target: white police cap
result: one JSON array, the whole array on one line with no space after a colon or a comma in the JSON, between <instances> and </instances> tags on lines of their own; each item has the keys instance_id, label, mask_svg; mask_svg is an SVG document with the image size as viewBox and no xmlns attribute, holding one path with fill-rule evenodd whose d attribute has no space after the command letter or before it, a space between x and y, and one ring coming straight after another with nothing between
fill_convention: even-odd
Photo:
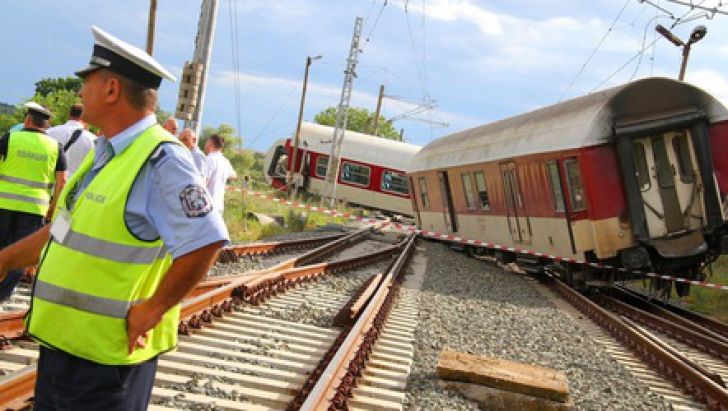
<instances>
[{"instance_id":1,"label":"white police cap","mask_svg":"<svg viewBox=\"0 0 728 411\"><path fill-rule=\"evenodd\" d=\"M75 73L78 77L83 77L96 70L104 68L122 75L145 86L156 89L160 86L163 77L173 81L177 79L152 57L142 50L123 41L118 39L95 26L91 26L95 42L89 66Z\"/></svg>"},{"instance_id":2,"label":"white police cap","mask_svg":"<svg viewBox=\"0 0 728 411\"><path fill-rule=\"evenodd\" d=\"M42 117L49 118L54 115L51 111L46 108L35 102L26 102L28 103L24 103L24 105L29 112L31 111L42 116Z\"/></svg>"}]
</instances>

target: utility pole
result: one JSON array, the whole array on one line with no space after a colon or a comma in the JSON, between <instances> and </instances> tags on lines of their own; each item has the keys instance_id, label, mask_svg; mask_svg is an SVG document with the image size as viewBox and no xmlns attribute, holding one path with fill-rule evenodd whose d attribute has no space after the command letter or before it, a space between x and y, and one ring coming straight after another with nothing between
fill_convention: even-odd
<instances>
[{"instance_id":1,"label":"utility pole","mask_svg":"<svg viewBox=\"0 0 728 411\"><path fill-rule=\"evenodd\" d=\"M355 70L358 62L359 42L362 29L363 21L362 17L356 17L355 26L348 61L340 102L337 111L336 123L332 143L327 172L322 198L322 202L330 200L329 207L333 208L334 206L343 140L348 118L348 113L350 100L353 87L353 80L356 75Z\"/></svg>"},{"instance_id":2,"label":"utility pole","mask_svg":"<svg viewBox=\"0 0 728 411\"><path fill-rule=\"evenodd\" d=\"M146 50L149 55L153 55L154 38L155 30L156 15L157 5L157 0L150 0L149 22L148 26L147 45Z\"/></svg>"},{"instance_id":3,"label":"utility pole","mask_svg":"<svg viewBox=\"0 0 728 411\"><path fill-rule=\"evenodd\" d=\"M374 116L373 125L372 129L371 134L376 136L377 134L379 124L379 120L384 93L385 86L381 84L379 93L378 100Z\"/></svg>"},{"instance_id":4,"label":"utility pole","mask_svg":"<svg viewBox=\"0 0 728 411\"><path fill-rule=\"evenodd\" d=\"M297 157L299 149L300 132L304 110L306 93L309 74L309 69L313 61L323 57L319 55L314 57L307 56L300 104L298 120L293 142L291 161L286 180L289 191L287 196L290 198L296 194L292 194L296 188L293 183L297 173L300 173L301 169L297 165Z\"/></svg>"},{"instance_id":5,"label":"utility pole","mask_svg":"<svg viewBox=\"0 0 728 411\"><path fill-rule=\"evenodd\" d=\"M217 11L218 9L218 0L203 0L201 10L195 49L194 55L192 63L199 66L201 71L201 76L194 107L189 123L186 126L193 129L197 135L199 135L202 118L207 80L214 38Z\"/></svg>"}]
</instances>

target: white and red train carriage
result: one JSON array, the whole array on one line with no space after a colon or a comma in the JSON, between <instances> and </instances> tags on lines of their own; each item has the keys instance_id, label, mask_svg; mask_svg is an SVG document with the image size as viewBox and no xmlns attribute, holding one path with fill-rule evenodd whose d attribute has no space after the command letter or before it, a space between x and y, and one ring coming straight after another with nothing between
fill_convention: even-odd
<instances>
[{"instance_id":1,"label":"white and red train carriage","mask_svg":"<svg viewBox=\"0 0 728 411\"><path fill-rule=\"evenodd\" d=\"M348 203L382 211L388 214L412 216L412 210L405 169L410 160L421 148L420 146L346 130L342 146L340 166L335 199ZM292 138L278 139L266 153L264 163L264 174L268 183L281 190L287 190L286 182L288 171L292 170L301 189L311 194L322 195L324 188L334 128L316 124L303 122L300 133L296 167L292 169Z\"/></svg>"},{"instance_id":2,"label":"white and red train carriage","mask_svg":"<svg viewBox=\"0 0 728 411\"><path fill-rule=\"evenodd\" d=\"M604 262L624 268L674 273L693 278L700 278L702 268L726 251L726 224L723 201L728 189L728 111L720 102L703 90L686 83L664 78L647 78L440 138L427 145L415 155L408 167L415 216L421 229L553 255L595 262ZM561 263L561 274L574 283L595 280L589 271ZM678 287L678 294L685 295L690 287L683 284ZM516 256L497 252L497 256L509 260ZM472 252L493 252L488 250L471 246ZM530 260L537 265L545 262Z\"/></svg>"}]
</instances>

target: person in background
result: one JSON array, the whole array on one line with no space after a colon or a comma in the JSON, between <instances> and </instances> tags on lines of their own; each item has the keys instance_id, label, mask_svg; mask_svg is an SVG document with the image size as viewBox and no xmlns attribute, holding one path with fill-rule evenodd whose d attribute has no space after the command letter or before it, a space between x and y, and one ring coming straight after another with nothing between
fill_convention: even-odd
<instances>
[{"instance_id":1,"label":"person in background","mask_svg":"<svg viewBox=\"0 0 728 411\"><path fill-rule=\"evenodd\" d=\"M171 135L176 136L178 129L178 124L175 118L170 117L165 120L165 121L162 127L170 133Z\"/></svg>"},{"instance_id":2,"label":"person in background","mask_svg":"<svg viewBox=\"0 0 728 411\"><path fill-rule=\"evenodd\" d=\"M86 158L58 198L58 207L51 224L0 252L0 279L10 269L40 262L25 323L27 334L40 344L34 400L35 410L145 410L149 404L159 355L176 348L180 309L179 303L209 270L220 248L228 242L228 234L221 216L212 209L212 202L186 148L159 125L155 115L162 78L176 80L169 72L143 50L124 42L96 27L92 27L95 43L89 65L76 73L84 82L79 94L84 105L83 119L101 132L90 155Z\"/></svg>"},{"instance_id":3,"label":"person in background","mask_svg":"<svg viewBox=\"0 0 728 411\"><path fill-rule=\"evenodd\" d=\"M187 128L179 134L179 139L191 152L194 163L206 184L208 180L207 164L206 163L207 159L204 153L199 148L197 144L198 140L194 130Z\"/></svg>"},{"instance_id":4,"label":"person in background","mask_svg":"<svg viewBox=\"0 0 728 411\"><path fill-rule=\"evenodd\" d=\"M67 157L68 163L68 178L72 177L84 158L92 149L96 136L92 133L86 130L86 125L81 119L83 108L83 104L74 104L70 109L67 122L65 124L49 128L47 131L48 136L59 142Z\"/></svg>"},{"instance_id":5,"label":"person in background","mask_svg":"<svg viewBox=\"0 0 728 411\"><path fill-rule=\"evenodd\" d=\"M207 154L207 166L209 179L207 184L207 188L213 200L214 207L221 215L224 210L224 198L227 180L231 178L236 179L237 175L228 159L224 157L222 150L225 144L225 138L219 135L213 134L207 140L205 146Z\"/></svg>"},{"instance_id":6,"label":"person in background","mask_svg":"<svg viewBox=\"0 0 728 411\"><path fill-rule=\"evenodd\" d=\"M40 229L43 225L44 219L51 219L60 192L65 185L67 162L59 143L47 136L45 130L52 114L48 109L33 102L24 104L27 109L23 130L5 134L0 140L0 224L0 248L4 249ZM24 268L32 264L15 266L0 282L0 301L8 299L17 285L24 272Z\"/></svg>"}]
</instances>

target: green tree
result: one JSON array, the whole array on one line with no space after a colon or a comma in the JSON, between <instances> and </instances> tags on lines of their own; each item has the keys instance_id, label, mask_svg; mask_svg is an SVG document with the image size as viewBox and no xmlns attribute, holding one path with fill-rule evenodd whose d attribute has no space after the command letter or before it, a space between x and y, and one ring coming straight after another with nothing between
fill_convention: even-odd
<instances>
[{"instance_id":1,"label":"green tree","mask_svg":"<svg viewBox=\"0 0 728 411\"><path fill-rule=\"evenodd\" d=\"M63 78L51 79L49 78L41 80L35 83L36 90L36 95L44 96L44 97L54 92L62 90L74 92L76 94L79 92L83 84L83 80L77 77L67 77Z\"/></svg>"},{"instance_id":2,"label":"green tree","mask_svg":"<svg viewBox=\"0 0 728 411\"><path fill-rule=\"evenodd\" d=\"M68 113L71 106L79 101L76 91L61 89L57 89L48 92L46 95L37 94L26 101L33 101L48 108L54 115L51 119L51 125L56 125L65 123L68 118ZM26 112L24 102L17 105L11 114L0 114L0 132L4 132L14 125L23 122Z\"/></svg>"},{"instance_id":3,"label":"green tree","mask_svg":"<svg viewBox=\"0 0 728 411\"><path fill-rule=\"evenodd\" d=\"M207 126L203 128L202 134L199 138L199 145L202 150L204 150L205 145L210 135L217 134L225 138L225 146L223 149L223 154L228 158L235 152L236 148L241 147L243 142L242 138L238 136L235 128L230 125L224 123L217 127Z\"/></svg>"},{"instance_id":4,"label":"green tree","mask_svg":"<svg viewBox=\"0 0 728 411\"><path fill-rule=\"evenodd\" d=\"M350 107L348 112L347 123L347 130L368 134L372 134L374 123L374 113L370 113L367 109ZM401 140L400 135L392 125L392 123L387 121L384 117L380 115L378 123L378 127L376 135L380 137L395 140ZM334 127L336 124L336 117L337 107L330 107L325 110L317 114L314 118L314 122L318 124Z\"/></svg>"}]
</instances>

